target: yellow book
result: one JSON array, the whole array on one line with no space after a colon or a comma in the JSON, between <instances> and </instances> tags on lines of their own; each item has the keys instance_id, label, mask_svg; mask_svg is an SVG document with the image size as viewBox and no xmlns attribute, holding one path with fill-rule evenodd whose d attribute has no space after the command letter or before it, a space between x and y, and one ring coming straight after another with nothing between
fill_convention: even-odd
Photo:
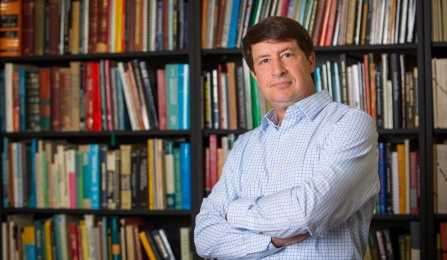
<instances>
[{"instance_id":1,"label":"yellow book","mask_svg":"<svg viewBox=\"0 0 447 260\"><path fill-rule=\"evenodd\" d=\"M88 259L88 244L87 231L86 227L85 220L80 220L81 241L82 253L83 259Z\"/></svg>"},{"instance_id":2,"label":"yellow book","mask_svg":"<svg viewBox=\"0 0 447 260\"><path fill-rule=\"evenodd\" d=\"M51 228L53 221L52 219L49 219L45 221L44 225L45 243L45 252L46 258L47 260L51 260L53 259L52 254L52 245L51 232Z\"/></svg>"},{"instance_id":3,"label":"yellow book","mask_svg":"<svg viewBox=\"0 0 447 260\"><path fill-rule=\"evenodd\" d=\"M153 157L154 159L153 150L153 140L148 138L147 143L147 152L148 160L147 158L148 164L148 199L149 203L148 206L149 210L153 210L154 208L154 164Z\"/></svg>"},{"instance_id":4,"label":"yellow book","mask_svg":"<svg viewBox=\"0 0 447 260\"><path fill-rule=\"evenodd\" d=\"M120 181L121 179L121 192L120 197L121 209L131 209L131 151L132 147L133 146L125 144L127 145L120 145L121 167L120 172L121 176Z\"/></svg>"},{"instance_id":5,"label":"yellow book","mask_svg":"<svg viewBox=\"0 0 447 260\"><path fill-rule=\"evenodd\" d=\"M405 145L403 144L397 144L398 164L398 178L399 186L398 190L399 198L399 213L402 214L407 214L406 207L406 201L407 203L406 194L406 171L405 150Z\"/></svg>"},{"instance_id":6,"label":"yellow book","mask_svg":"<svg viewBox=\"0 0 447 260\"><path fill-rule=\"evenodd\" d=\"M140 231L139 234L140 240L144 248L147 255L150 260L156 260L155 254L154 253L152 249L146 236L144 231Z\"/></svg>"}]
</instances>

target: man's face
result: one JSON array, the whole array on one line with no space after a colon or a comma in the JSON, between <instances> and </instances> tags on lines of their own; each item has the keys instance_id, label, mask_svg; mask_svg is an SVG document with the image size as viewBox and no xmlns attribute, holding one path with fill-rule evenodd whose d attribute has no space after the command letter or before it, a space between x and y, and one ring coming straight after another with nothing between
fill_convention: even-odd
<instances>
[{"instance_id":1,"label":"man's face","mask_svg":"<svg viewBox=\"0 0 447 260\"><path fill-rule=\"evenodd\" d=\"M290 41L281 42L265 41L252 45L252 52L254 64L254 72L252 71L252 75L256 80L260 90L275 110L285 110L289 106L296 102L309 96L314 93L314 84L311 75L315 67L315 54L313 53L308 57L301 51L295 40Z\"/></svg>"}]
</instances>

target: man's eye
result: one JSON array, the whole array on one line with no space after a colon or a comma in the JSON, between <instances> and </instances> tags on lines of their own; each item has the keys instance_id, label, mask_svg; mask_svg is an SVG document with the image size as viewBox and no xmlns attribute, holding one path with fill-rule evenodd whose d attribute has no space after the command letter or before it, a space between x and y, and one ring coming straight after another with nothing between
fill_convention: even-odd
<instances>
[{"instance_id":1,"label":"man's eye","mask_svg":"<svg viewBox=\"0 0 447 260\"><path fill-rule=\"evenodd\" d=\"M292 55L292 53L285 53L283 56L287 58L287 57L291 57Z\"/></svg>"},{"instance_id":2,"label":"man's eye","mask_svg":"<svg viewBox=\"0 0 447 260\"><path fill-rule=\"evenodd\" d=\"M263 59L263 61L262 59L260 63L267 63L268 61L268 59Z\"/></svg>"}]
</instances>

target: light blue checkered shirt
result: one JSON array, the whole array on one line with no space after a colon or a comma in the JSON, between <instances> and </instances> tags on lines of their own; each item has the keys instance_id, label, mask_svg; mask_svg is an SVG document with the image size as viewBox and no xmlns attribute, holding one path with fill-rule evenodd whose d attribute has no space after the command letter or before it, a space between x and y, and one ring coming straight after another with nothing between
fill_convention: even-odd
<instances>
[{"instance_id":1,"label":"light blue checkered shirt","mask_svg":"<svg viewBox=\"0 0 447 260\"><path fill-rule=\"evenodd\" d=\"M272 110L263 118L261 126L239 137L226 161L221 178L203 204L197 217L194 238L198 254L203 257L223 259L235 259L239 258L254 259L362 259L366 251L368 231L379 187L377 168L377 132L373 120L364 112L339 103L333 102L327 91L324 90L294 104L288 108L281 126L277 126L278 118ZM271 237L288 237L308 232L312 235L302 242L281 248L275 248L271 243Z\"/></svg>"}]
</instances>

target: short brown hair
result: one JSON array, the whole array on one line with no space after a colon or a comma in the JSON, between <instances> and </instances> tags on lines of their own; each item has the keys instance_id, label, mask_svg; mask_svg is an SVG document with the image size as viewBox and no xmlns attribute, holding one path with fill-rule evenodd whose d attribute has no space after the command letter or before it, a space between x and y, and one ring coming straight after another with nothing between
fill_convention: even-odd
<instances>
[{"instance_id":1,"label":"short brown hair","mask_svg":"<svg viewBox=\"0 0 447 260\"><path fill-rule=\"evenodd\" d=\"M308 57L314 52L314 48L312 39L307 30L299 23L291 18L279 16L271 16L262 20L250 28L249 29L243 39L242 48L244 58L250 70L254 72L254 67L252 53L252 45L261 42L268 40L278 41L279 42L291 40L295 40L303 53Z\"/></svg>"}]
</instances>

